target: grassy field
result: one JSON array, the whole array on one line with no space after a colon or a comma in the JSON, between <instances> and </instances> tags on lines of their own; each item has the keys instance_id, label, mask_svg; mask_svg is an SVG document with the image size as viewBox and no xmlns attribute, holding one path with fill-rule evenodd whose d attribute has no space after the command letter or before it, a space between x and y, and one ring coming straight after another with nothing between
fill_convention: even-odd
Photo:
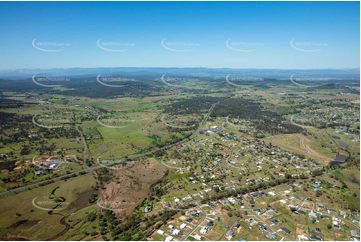
<instances>
[{"instance_id":1,"label":"grassy field","mask_svg":"<svg viewBox=\"0 0 361 242\"><path fill-rule=\"evenodd\" d=\"M7 233L8 233L16 237L23 237L35 240L44 240L55 235L65 229L65 226L60 224L60 220L63 216L67 216L88 205L88 200L93 193L92 186L96 185L92 174L85 175L70 179L66 181L58 181L43 187L37 188L14 195L0 199L0 210L2 215L8 219L0 220L0 236L3 237ZM48 211L40 208L49 209L54 207L55 202L48 197L56 187L60 187L55 192L56 197L64 197L66 200L60 208L62 209L49 216ZM22 220L27 220L27 222L21 225L17 226L16 223ZM38 207L34 206L35 203Z\"/></svg>"}]
</instances>

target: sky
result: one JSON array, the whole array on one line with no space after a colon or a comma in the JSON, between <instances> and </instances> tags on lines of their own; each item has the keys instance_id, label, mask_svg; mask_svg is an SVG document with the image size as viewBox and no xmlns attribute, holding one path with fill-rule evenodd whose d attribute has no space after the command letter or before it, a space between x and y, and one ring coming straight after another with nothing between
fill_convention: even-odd
<instances>
[{"instance_id":1,"label":"sky","mask_svg":"<svg viewBox=\"0 0 361 242\"><path fill-rule=\"evenodd\" d=\"M294 69L360 68L360 2L354 2L0 2L0 70L67 68L81 67L85 68L102 67L184 67Z\"/></svg>"}]
</instances>

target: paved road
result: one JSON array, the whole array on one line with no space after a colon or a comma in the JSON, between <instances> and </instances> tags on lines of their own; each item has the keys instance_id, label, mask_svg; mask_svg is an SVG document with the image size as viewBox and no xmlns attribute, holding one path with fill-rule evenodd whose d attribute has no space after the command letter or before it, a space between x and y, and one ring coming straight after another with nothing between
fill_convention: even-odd
<instances>
[{"instance_id":1,"label":"paved road","mask_svg":"<svg viewBox=\"0 0 361 242\"><path fill-rule=\"evenodd\" d=\"M192 229L186 234L185 235L182 240L183 241L187 239L189 235L191 235L198 227L207 217L207 216L206 212L202 209L202 207L197 204L197 205L201 211L204 215L195 226L193 229Z\"/></svg>"}]
</instances>

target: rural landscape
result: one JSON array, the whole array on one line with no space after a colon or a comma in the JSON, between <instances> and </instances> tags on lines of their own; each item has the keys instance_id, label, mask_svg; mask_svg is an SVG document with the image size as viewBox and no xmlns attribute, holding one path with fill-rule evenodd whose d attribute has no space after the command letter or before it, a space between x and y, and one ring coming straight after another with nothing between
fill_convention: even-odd
<instances>
[{"instance_id":1,"label":"rural landscape","mask_svg":"<svg viewBox=\"0 0 361 242\"><path fill-rule=\"evenodd\" d=\"M209 76L201 75L205 70L185 70L181 72L199 71L199 75L172 74L146 75L136 72L81 78L69 76L66 83L60 77L44 79L41 75L27 79L1 79L1 119L0 154L1 160L0 199L2 219L0 233L2 240L113 240L186 241L229 240L359 240L360 198L360 99L359 80L344 72L333 74L349 76L345 78L334 77L326 81L319 78L277 78L245 77L235 73L221 76L224 70ZM297 75L311 76L305 71Z\"/></svg>"},{"instance_id":2,"label":"rural landscape","mask_svg":"<svg viewBox=\"0 0 361 242\"><path fill-rule=\"evenodd\" d=\"M360 241L360 1L15 1L0 1L0 129L0 241Z\"/></svg>"}]
</instances>

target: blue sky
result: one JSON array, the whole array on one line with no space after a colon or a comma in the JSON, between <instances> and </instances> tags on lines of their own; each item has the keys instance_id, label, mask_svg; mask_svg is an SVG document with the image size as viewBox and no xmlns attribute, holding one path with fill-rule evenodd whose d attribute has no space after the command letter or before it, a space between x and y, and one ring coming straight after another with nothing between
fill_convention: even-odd
<instances>
[{"instance_id":1,"label":"blue sky","mask_svg":"<svg viewBox=\"0 0 361 242\"><path fill-rule=\"evenodd\" d=\"M360 2L0 2L0 30L2 37L0 41L0 70L44 68L101 67L151 67L266 68L294 69L347 68L360 67Z\"/></svg>"}]
</instances>

